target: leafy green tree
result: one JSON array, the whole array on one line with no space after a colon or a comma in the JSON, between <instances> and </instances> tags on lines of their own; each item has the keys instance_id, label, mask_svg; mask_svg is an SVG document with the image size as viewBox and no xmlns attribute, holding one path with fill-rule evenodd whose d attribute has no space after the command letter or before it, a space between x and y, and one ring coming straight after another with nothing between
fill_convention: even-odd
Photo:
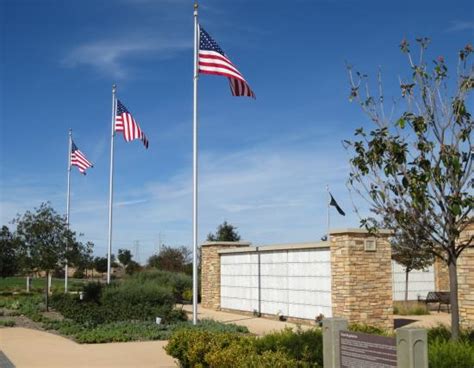
<instances>
[{"instance_id":1,"label":"leafy green tree","mask_svg":"<svg viewBox=\"0 0 474 368\"><path fill-rule=\"evenodd\" d=\"M93 263L95 270L103 275L103 274L107 272L107 270L108 262L107 257L95 257Z\"/></svg>"},{"instance_id":2,"label":"leafy green tree","mask_svg":"<svg viewBox=\"0 0 474 368\"><path fill-rule=\"evenodd\" d=\"M405 267L405 301L408 300L409 273L413 270L421 270L426 268L433 264L434 258L433 254L430 249L431 245L427 243L423 229L418 228L416 223L412 223L413 226L407 230L398 229L394 233L394 235L391 240L392 250L392 258L398 263ZM383 226L387 228L392 226Z\"/></svg>"},{"instance_id":3,"label":"leafy green tree","mask_svg":"<svg viewBox=\"0 0 474 368\"><path fill-rule=\"evenodd\" d=\"M46 308L48 310L49 303L47 283L50 272L59 266L64 267L66 259L73 259L75 254L79 253L81 244L76 241L74 232L69 229L64 217L56 213L49 203L43 203L40 207L35 209L35 212L28 211L21 216L19 215L14 222L16 225L16 236L20 243L22 250L21 255L23 268L27 271L33 270L46 272L45 300Z\"/></svg>"},{"instance_id":4,"label":"leafy green tree","mask_svg":"<svg viewBox=\"0 0 474 368\"><path fill-rule=\"evenodd\" d=\"M209 241L238 241L240 240L240 236L237 231L237 227L227 223L227 221L224 221L223 224L219 225L217 229L215 234L209 233L207 237L208 242Z\"/></svg>"},{"instance_id":5,"label":"leafy green tree","mask_svg":"<svg viewBox=\"0 0 474 368\"><path fill-rule=\"evenodd\" d=\"M19 255L20 251L19 246L20 245L18 241L10 231L8 227L4 225L0 231L0 277L5 278L3 277L13 276L19 272Z\"/></svg>"},{"instance_id":6,"label":"leafy green tree","mask_svg":"<svg viewBox=\"0 0 474 368\"><path fill-rule=\"evenodd\" d=\"M119 249L118 252L118 259L121 264L126 268L128 264L132 261L132 255L130 250L126 249Z\"/></svg>"},{"instance_id":7,"label":"leafy green tree","mask_svg":"<svg viewBox=\"0 0 474 368\"><path fill-rule=\"evenodd\" d=\"M125 269L125 272L129 275L131 275L141 271L142 270L142 266L137 262L133 260L130 260Z\"/></svg>"},{"instance_id":8,"label":"leafy green tree","mask_svg":"<svg viewBox=\"0 0 474 368\"><path fill-rule=\"evenodd\" d=\"M375 127L368 132L364 128L356 129L356 139L345 142L352 155L349 185L367 200L376 218L364 218L361 224L372 230L377 227L377 220L405 233L415 224L430 251L445 262L449 267L452 336L455 341L459 336L459 321L457 261L464 249L473 243L473 237L461 241L460 234L469 224L474 200L472 190L474 186L472 160L473 149L472 138L473 120L466 103L468 96L474 87L474 67L469 59L474 49L469 44L459 52L455 83L450 84L448 78L448 67L444 57L438 57L431 68L425 60L429 39L417 39L420 51L417 61L412 55L409 44L405 39L400 46L401 50L407 57L411 75L405 80L400 80L401 97L390 114L386 110L380 72L375 94L371 94L371 89L366 75L355 73L348 67L351 90L350 99L357 101Z\"/></svg>"},{"instance_id":9,"label":"leafy green tree","mask_svg":"<svg viewBox=\"0 0 474 368\"><path fill-rule=\"evenodd\" d=\"M179 247L175 248L176 247L163 246L163 247L159 254L153 255L149 258L147 263L148 267L155 268L166 271L175 272L185 272L189 271L191 262L191 253L190 249L184 246Z\"/></svg>"},{"instance_id":10,"label":"leafy green tree","mask_svg":"<svg viewBox=\"0 0 474 368\"><path fill-rule=\"evenodd\" d=\"M84 276L84 270L87 277L87 270L93 268L93 253L94 243L89 241L82 245L80 248L81 251L77 254L75 254L71 260L68 260L68 262L72 263L76 266L77 270L76 271L76 275L80 275Z\"/></svg>"}]
</instances>

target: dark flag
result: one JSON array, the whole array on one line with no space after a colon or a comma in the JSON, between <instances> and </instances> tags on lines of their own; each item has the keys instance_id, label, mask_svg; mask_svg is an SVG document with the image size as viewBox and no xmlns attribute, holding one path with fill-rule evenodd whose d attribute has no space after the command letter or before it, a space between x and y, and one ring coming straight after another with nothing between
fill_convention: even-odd
<instances>
[{"instance_id":1,"label":"dark flag","mask_svg":"<svg viewBox=\"0 0 474 368\"><path fill-rule=\"evenodd\" d=\"M341 208L333 197L331 193L329 193L331 198L329 205L334 206L337 210L339 214L345 216L345 213Z\"/></svg>"}]
</instances>

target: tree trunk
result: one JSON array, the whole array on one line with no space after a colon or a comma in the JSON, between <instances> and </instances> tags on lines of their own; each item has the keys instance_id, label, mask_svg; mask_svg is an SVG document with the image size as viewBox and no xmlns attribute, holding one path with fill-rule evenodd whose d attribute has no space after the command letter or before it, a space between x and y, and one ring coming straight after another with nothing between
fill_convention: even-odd
<instances>
[{"instance_id":1,"label":"tree trunk","mask_svg":"<svg viewBox=\"0 0 474 368\"><path fill-rule=\"evenodd\" d=\"M49 284L49 271L46 271L46 276L45 293L45 302L46 310L48 313L49 309L49 292L48 288Z\"/></svg>"},{"instance_id":2,"label":"tree trunk","mask_svg":"<svg viewBox=\"0 0 474 368\"><path fill-rule=\"evenodd\" d=\"M409 301L408 300L408 295L409 279L409 272L410 272L408 268L406 268L405 277L406 275L405 282L405 302Z\"/></svg>"},{"instance_id":3,"label":"tree trunk","mask_svg":"<svg viewBox=\"0 0 474 368\"><path fill-rule=\"evenodd\" d=\"M457 267L456 261L458 260L452 256L448 263L449 271L450 293L451 315L451 329L452 335L451 339L454 341L458 340L460 331L459 318L458 292Z\"/></svg>"}]
</instances>

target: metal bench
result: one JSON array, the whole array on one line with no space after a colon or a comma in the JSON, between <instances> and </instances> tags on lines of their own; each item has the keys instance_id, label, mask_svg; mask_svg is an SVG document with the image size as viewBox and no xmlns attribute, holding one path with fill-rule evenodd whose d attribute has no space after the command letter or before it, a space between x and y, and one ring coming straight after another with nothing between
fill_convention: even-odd
<instances>
[{"instance_id":1,"label":"metal bench","mask_svg":"<svg viewBox=\"0 0 474 368\"><path fill-rule=\"evenodd\" d=\"M418 297L418 301L423 302L427 304L432 303L438 303L438 312L440 312L441 306L444 303L447 307L448 313L450 313L450 292L428 292L428 293L425 299Z\"/></svg>"}]
</instances>

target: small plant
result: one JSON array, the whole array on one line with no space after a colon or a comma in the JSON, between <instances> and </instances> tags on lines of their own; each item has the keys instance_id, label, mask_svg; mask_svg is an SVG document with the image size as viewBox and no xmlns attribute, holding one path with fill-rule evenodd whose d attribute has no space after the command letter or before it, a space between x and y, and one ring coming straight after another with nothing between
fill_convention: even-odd
<instances>
[{"instance_id":1,"label":"small plant","mask_svg":"<svg viewBox=\"0 0 474 368\"><path fill-rule=\"evenodd\" d=\"M254 309L253 312L253 316L260 318L261 316L261 312L257 311L259 310Z\"/></svg>"},{"instance_id":2,"label":"small plant","mask_svg":"<svg viewBox=\"0 0 474 368\"><path fill-rule=\"evenodd\" d=\"M397 315L426 315L430 314L428 307L426 304L417 302L418 301L411 301L405 302L399 301L401 302L394 302L393 313Z\"/></svg>"},{"instance_id":3,"label":"small plant","mask_svg":"<svg viewBox=\"0 0 474 368\"><path fill-rule=\"evenodd\" d=\"M439 368L470 368L474 367L474 344L464 341L453 342L451 341L445 341L442 339L436 339L429 343L428 353L429 359L429 366Z\"/></svg>"},{"instance_id":4,"label":"small plant","mask_svg":"<svg viewBox=\"0 0 474 368\"><path fill-rule=\"evenodd\" d=\"M192 289L188 288L183 291L182 296L183 303L186 302L188 303L192 301L193 295Z\"/></svg>"},{"instance_id":5,"label":"small plant","mask_svg":"<svg viewBox=\"0 0 474 368\"><path fill-rule=\"evenodd\" d=\"M359 332L384 336L391 336L394 334L393 333L375 326L364 324L355 323L348 326L350 331Z\"/></svg>"},{"instance_id":6,"label":"small plant","mask_svg":"<svg viewBox=\"0 0 474 368\"><path fill-rule=\"evenodd\" d=\"M0 326L7 327L14 327L16 323L14 320L10 320L6 319L8 320L0 320Z\"/></svg>"}]
</instances>

